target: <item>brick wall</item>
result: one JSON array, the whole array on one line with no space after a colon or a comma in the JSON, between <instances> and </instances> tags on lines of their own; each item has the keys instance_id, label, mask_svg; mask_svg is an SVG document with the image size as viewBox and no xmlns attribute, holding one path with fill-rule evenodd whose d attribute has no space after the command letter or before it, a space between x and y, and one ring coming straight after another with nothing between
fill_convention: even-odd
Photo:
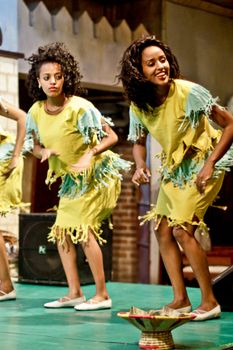
<instances>
[{"instance_id":1,"label":"brick wall","mask_svg":"<svg viewBox=\"0 0 233 350\"><path fill-rule=\"evenodd\" d=\"M130 282L137 282L138 278L138 230L139 226L137 218L138 214L138 190L131 181L132 176L134 171L134 167L132 167L131 171L124 174L124 179L122 183L122 190L119 198L117 207L113 210L113 223L114 227L113 232L113 273L112 275L113 281ZM114 149L115 152L122 155L123 158L127 160L133 161L132 152L132 145L125 141L121 141Z\"/></svg>"}]
</instances>

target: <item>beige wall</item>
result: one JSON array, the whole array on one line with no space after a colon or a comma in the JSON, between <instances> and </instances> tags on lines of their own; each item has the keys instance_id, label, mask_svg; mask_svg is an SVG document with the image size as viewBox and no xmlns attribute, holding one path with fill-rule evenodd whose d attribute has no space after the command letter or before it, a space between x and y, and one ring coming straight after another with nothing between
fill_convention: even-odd
<instances>
[{"instance_id":1,"label":"beige wall","mask_svg":"<svg viewBox=\"0 0 233 350\"><path fill-rule=\"evenodd\" d=\"M86 11L75 21L64 7L54 17L49 13L43 2L39 2L37 6L31 11L22 0L19 0L19 45L20 51L27 57L37 50L38 46L57 41L64 42L79 61L84 82L100 84L112 86L116 83L115 77L118 72L118 66L122 55L127 46L131 43L132 39L136 38L147 32L143 25L139 25L136 30L132 32L126 22L122 21L116 29L112 27L105 17L102 17L98 23L94 23ZM28 73L29 66L26 61L20 59L20 73Z\"/></svg>"},{"instance_id":2,"label":"beige wall","mask_svg":"<svg viewBox=\"0 0 233 350\"><path fill-rule=\"evenodd\" d=\"M170 3L166 0L163 28L164 26L164 39L173 50L179 62L183 75L187 78L203 85L210 90L214 96L219 96L222 104L226 105L233 92L233 19L210 13L204 11Z\"/></svg>"},{"instance_id":3,"label":"beige wall","mask_svg":"<svg viewBox=\"0 0 233 350\"><path fill-rule=\"evenodd\" d=\"M1 55L0 60L0 95L9 102L16 106L18 106L18 60L13 58L3 57ZM15 132L16 128L16 123L10 119L4 117L0 117L0 122L2 127L7 130L11 132Z\"/></svg>"}]
</instances>

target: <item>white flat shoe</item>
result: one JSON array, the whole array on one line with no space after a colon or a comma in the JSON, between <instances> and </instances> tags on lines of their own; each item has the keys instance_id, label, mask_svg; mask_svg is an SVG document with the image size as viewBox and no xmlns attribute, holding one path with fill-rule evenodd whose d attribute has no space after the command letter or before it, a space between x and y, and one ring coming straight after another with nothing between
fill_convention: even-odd
<instances>
[{"instance_id":1,"label":"white flat shoe","mask_svg":"<svg viewBox=\"0 0 233 350\"><path fill-rule=\"evenodd\" d=\"M45 308L59 308L74 307L75 305L84 303L86 299L85 296L84 296L77 298L73 299L67 298L69 297L64 297L65 301L56 300L56 301L49 302L45 304L44 305Z\"/></svg>"},{"instance_id":2,"label":"white flat shoe","mask_svg":"<svg viewBox=\"0 0 233 350\"><path fill-rule=\"evenodd\" d=\"M96 301L93 299L89 299L88 302L85 302L81 304L74 306L75 310L82 311L99 310L104 309L108 309L112 307L112 301L111 299L107 299L102 301Z\"/></svg>"},{"instance_id":3,"label":"white flat shoe","mask_svg":"<svg viewBox=\"0 0 233 350\"><path fill-rule=\"evenodd\" d=\"M216 318L220 317L221 313L221 309L220 305L218 305L209 311L201 310L202 309L197 309L192 312L191 311L191 315L195 316L195 318L191 321L202 321Z\"/></svg>"},{"instance_id":4,"label":"white flat shoe","mask_svg":"<svg viewBox=\"0 0 233 350\"><path fill-rule=\"evenodd\" d=\"M15 300L16 298L16 291L13 289L11 292L7 293L6 293L2 291L0 291L0 293L4 294L2 295L0 295L0 301Z\"/></svg>"}]
</instances>

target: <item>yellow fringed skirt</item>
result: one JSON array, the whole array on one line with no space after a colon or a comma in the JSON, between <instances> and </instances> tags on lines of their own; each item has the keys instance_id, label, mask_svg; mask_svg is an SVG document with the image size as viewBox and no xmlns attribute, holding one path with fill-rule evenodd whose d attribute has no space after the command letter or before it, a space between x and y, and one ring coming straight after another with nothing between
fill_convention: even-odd
<instances>
[{"instance_id":1,"label":"yellow fringed skirt","mask_svg":"<svg viewBox=\"0 0 233 350\"><path fill-rule=\"evenodd\" d=\"M110 177L106 182L106 186L102 186L98 189L93 189L77 198L71 199L67 197L62 197L60 200L57 212L56 220L49 233L48 240L53 242L57 241L61 244L65 243L66 235L69 235L73 243L86 242L88 239L89 231L90 229L100 244L105 242L101 237L101 225L102 221L110 217L112 211L115 206L121 190L121 180L117 177Z\"/></svg>"},{"instance_id":2,"label":"yellow fringed skirt","mask_svg":"<svg viewBox=\"0 0 233 350\"><path fill-rule=\"evenodd\" d=\"M200 227L205 230L206 226L203 220L206 211L213 202L221 188L224 177L224 171L218 178L213 178L208 181L204 194L200 194L197 189L195 183L188 183L181 188L175 186L171 181L167 182L162 181L159 192L156 205L142 218L144 222L150 220L155 221L155 229L159 226L162 217L166 217L168 221L169 226L174 226L179 225L185 228L186 223Z\"/></svg>"},{"instance_id":3,"label":"yellow fringed skirt","mask_svg":"<svg viewBox=\"0 0 233 350\"><path fill-rule=\"evenodd\" d=\"M11 159L0 163L0 215L4 215L12 210L17 208L23 205L22 201L22 185L23 163L23 158L20 158L19 165L12 172L8 178L5 177L4 174L7 170L8 166L11 161Z\"/></svg>"}]
</instances>

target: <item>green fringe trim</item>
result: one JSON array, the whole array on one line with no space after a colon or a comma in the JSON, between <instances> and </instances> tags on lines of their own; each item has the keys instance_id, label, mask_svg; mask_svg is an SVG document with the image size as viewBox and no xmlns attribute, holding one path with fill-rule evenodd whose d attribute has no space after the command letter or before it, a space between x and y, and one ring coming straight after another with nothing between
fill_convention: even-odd
<instances>
[{"instance_id":1,"label":"green fringe trim","mask_svg":"<svg viewBox=\"0 0 233 350\"><path fill-rule=\"evenodd\" d=\"M232 166L233 166L233 144L229 149L224 155L215 165L215 169L214 176L218 177L222 172L223 171L230 171Z\"/></svg>"},{"instance_id":2,"label":"green fringe trim","mask_svg":"<svg viewBox=\"0 0 233 350\"><path fill-rule=\"evenodd\" d=\"M88 192L93 188L98 189L104 186L106 187L108 186L108 182L113 180L116 176L122 180L122 176L119 172L119 170L129 171L132 163L121 158L117 155L113 153L106 155L100 163L95 164L92 170L84 172L78 174L70 173L64 175L62 183L58 194L60 198L65 196L70 198L79 197Z\"/></svg>"},{"instance_id":3,"label":"green fringe trim","mask_svg":"<svg viewBox=\"0 0 233 350\"><path fill-rule=\"evenodd\" d=\"M114 125L110 118L103 117L99 111L94 107L92 108L94 109L90 109L85 112L81 118L79 118L78 123L78 128L82 135L84 139L84 143L87 144L91 143L92 135L96 135L99 141L108 134L103 130L102 122L103 118L109 125L114 126Z\"/></svg>"},{"instance_id":4,"label":"green fringe trim","mask_svg":"<svg viewBox=\"0 0 233 350\"><path fill-rule=\"evenodd\" d=\"M200 171L201 167L204 163L204 161L202 164L198 163L192 159L186 159L182 161L182 162L176 169L172 171L167 167L165 167L161 168L161 175L162 179L166 182L171 181L174 185L176 187L183 188L186 183L191 182L195 175L196 174Z\"/></svg>"},{"instance_id":5,"label":"green fringe trim","mask_svg":"<svg viewBox=\"0 0 233 350\"><path fill-rule=\"evenodd\" d=\"M37 140L41 143L38 128L31 114L29 113L27 113L26 122L26 138L27 144L31 146L32 149L33 147L33 134L34 134Z\"/></svg>"},{"instance_id":6,"label":"green fringe trim","mask_svg":"<svg viewBox=\"0 0 233 350\"><path fill-rule=\"evenodd\" d=\"M161 166L160 171L161 179L166 182L170 181L175 185L173 186L181 188L194 179L201 169L212 151L213 150L209 150L205 153L200 152L200 157L194 159L188 158L183 160L180 165L173 169L172 169L167 166ZM212 177L217 178L225 171L230 171L233 164L233 144L222 158L215 164L215 169Z\"/></svg>"},{"instance_id":7,"label":"green fringe trim","mask_svg":"<svg viewBox=\"0 0 233 350\"><path fill-rule=\"evenodd\" d=\"M67 197L72 198L81 196L88 191L89 185L88 179L90 172L86 171L78 174L72 173L67 174L62 177L62 183L58 192L58 196L61 197ZM54 182L55 178L53 178Z\"/></svg>"},{"instance_id":8,"label":"green fringe trim","mask_svg":"<svg viewBox=\"0 0 233 350\"><path fill-rule=\"evenodd\" d=\"M141 137L143 137L147 134L146 129L140 121L132 110L132 108L130 108L130 121L129 134L127 139L135 143Z\"/></svg>"},{"instance_id":9,"label":"green fringe trim","mask_svg":"<svg viewBox=\"0 0 233 350\"><path fill-rule=\"evenodd\" d=\"M216 105L218 98L213 98L208 90L201 86L195 83L191 90L188 97L186 106L184 119L178 130L184 130L189 126L184 127L185 122L188 120L192 128L198 127L200 116L203 114L207 116L207 117L210 115L213 105Z\"/></svg>"},{"instance_id":10,"label":"green fringe trim","mask_svg":"<svg viewBox=\"0 0 233 350\"><path fill-rule=\"evenodd\" d=\"M192 182L192 181L199 172L203 166L206 159L208 158L210 151L205 152L207 153L200 152L200 156L198 158L192 159L194 158L189 158L185 159L175 168L170 167L166 166L161 166L160 170L159 170L161 175L161 179L166 182L171 181L174 185L176 187L182 188L188 183Z\"/></svg>"},{"instance_id":11,"label":"green fringe trim","mask_svg":"<svg viewBox=\"0 0 233 350\"><path fill-rule=\"evenodd\" d=\"M61 227L58 225L54 224L52 227L50 232L48 236L48 241L50 241L54 243L57 241L60 245L65 245L66 243L66 236L69 235L71 239L74 244L77 244L81 242L87 242L88 240L90 229L100 245L102 245L107 242L106 240L101 237L101 233L102 235L103 231L101 228L102 223L98 223L94 225L86 224L80 224L79 226L73 227ZM111 227L111 225L109 222L109 226Z\"/></svg>"},{"instance_id":12,"label":"green fringe trim","mask_svg":"<svg viewBox=\"0 0 233 350\"><path fill-rule=\"evenodd\" d=\"M12 142L13 143L9 142L11 143L5 143L0 145L0 162L3 162L10 159L12 156L14 148L14 143Z\"/></svg>"},{"instance_id":13,"label":"green fringe trim","mask_svg":"<svg viewBox=\"0 0 233 350\"><path fill-rule=\"evenodd\" d=\"M11 159L14 149L15 144L10 142L9 143L1 144L0 147L0 162L3 162ZM22 156L28 152L32 151L33 147L33 143L32 139L26 139L23 146L21 153Z\"/></svg>"}]
</instances>

